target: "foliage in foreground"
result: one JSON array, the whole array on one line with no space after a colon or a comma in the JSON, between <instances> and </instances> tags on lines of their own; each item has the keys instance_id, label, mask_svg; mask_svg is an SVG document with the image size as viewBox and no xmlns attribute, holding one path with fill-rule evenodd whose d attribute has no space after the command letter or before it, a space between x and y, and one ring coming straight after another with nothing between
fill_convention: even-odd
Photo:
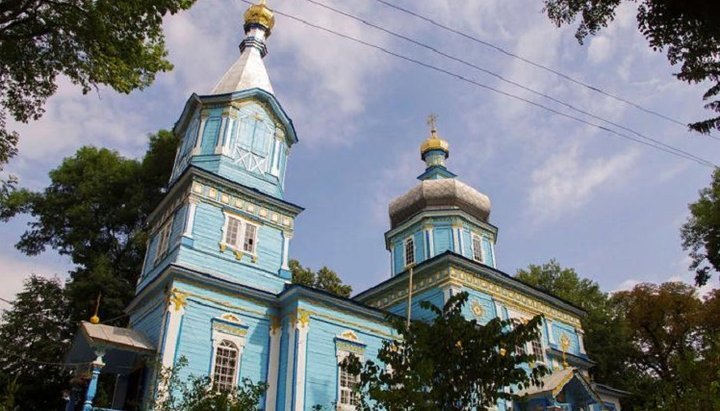
<instances>
[{"instance_id":1,"label":"foliage in foreground","mask_svg":"<svg viewBox=\"0 0 720 411\"><path fill-rule=\"evenodd\" d=\"M11 307L3 312L0 322L0 399L0 410L43 410L60 409L65 405L61 398L62 390L66 388L68 374L63 369L62 363L74 330L69 319L68 303L61 283L56 279L47 279L33 275L25 281L22 291L18 293Z\"/></svg>"},{"instance_id":2,"label":"foliage in foreground","mask_svg":"<svg viewBox=\"0 0 720 411\"><path fill-rule=\"evenodd\" d=\"M537 338L542 316L537 316L525 323L496 318L483 325L475 320L466 320L461 311L468 298L468 293L459 293L451 298L442 309L427 302L421 302L422 308L431 311L436 317L430 322L413 322L408 329L404 320L399 318L389 318L398 336L394 341L386 341L378 354L379 363L369 360L362 364L357 357L351 355L344 365L351 374L359 375L358 390L360 408L364 410L415 410L419 411L481 409L494 405L499 399L516 399L515 393L503 391L504 387L516 386L520 389L539 384L540 380L548 371L547 367L533 364L534 358L529 354L517 352L517 348Z\"/></svg>"},{"instance_id":3,"label":"foliage in foreground","mask_svg":"<svg viewBox=\"0 0 720 411\"><path fill-rule=\"evenodd\" d=\"M720 1L640 0L632 3L638 3L637 14L638 29L648 41L651 48L656 51L665 51L671 65L681 64L680 71L674 75L680 80L690 83L699 83L706 82L711 86L702 97L707 103L704 107L718 116L688 125L693 130L708 134L714 129L720 131L720 50ZM588 35L594 35L613 20L620 4L631 0L543 0L548 17L559 26L574 23L576 19L580 20L575 36L581 44Z\"/></svg>"},{"instance_id":4,"label":"foliage in foreground","mask_svg":"<svg viewBox=\"0 0 720 411\"><path fill-rule=\"evenodd\" d=\"M142 160L127 159L115 151L82 146L74 155L63 160L62 164L50 172L50 185L40 192L17 188L0 199L0 221L7 221L13 217L25 214L31 217L27 230L16 244L16 248L30 256L40 254L48 247L55 249L62 255L67 255L76 266L71 272L67 292L72 310L73 322L89 318L99 292L103 294L100 315L103 319L121 317L124 309L133 297L135 284L140 273L145 252L148 229L143 222L163 196L170 174L177 146L177 139L170 131L160 131L150 137L149 148ZM112 324L124 324L122 319Z\"/></svg>"},{"instance_id":5,"label":"foliage in foreground","mask_svg":"<svg viewBox=\"0 0 720 411\"><path fill-rule=\"evenodd\" d=\"M601 290L597 282L585 278L581 278L573 268L564 268L556 260L552 260L548 263L540 265L531 264L525 269L518 270L515 277L522 281L563 299L585 310L588 314L581 321L585 336L584 340L586 349L589 355L597 364L590 370L596 380L602 383L620 388L624 388L627 378L624 372L623 361L624 355L627 351L629 342L624 328L621 322L616 320L614 308L611 303L609 295Z\"/></svg>"},{"instance_id":6,"label":"foliage in foreground","mask_svg":"<svg viewBox=\"0 0 720 411\"><path fill-rule=\"evenodd\" d=\"M229 391L219 391L213 388L211 379L207 376L200 377L191 375L187 380L183 381L180 376L182 369L186 367L188 363L186 357L180 357L174 368L165 368L161 371L158 381L158 394L155 400L148 409L155 411L251 411L261 409L261 401L267 389L267 383L254 383L245 377L240 385Z\"/></svg>"},{"instance_id":7,"label":"foliage in foreground","mask_svg":"<svg viewBox=\"0 0 720 411\"><path fill-rule=\"evenodd\" d=\"M196 0L146 0L142 1L122 0L35 0L31 1L0 1L0 169L16 152L18 133L7 129L6 123L10 117L19 122L35 121L42 116L46 100L56 92L59 77L63 77L80 86L84 94L103 85L122 93L145 88L153 82L157 73L172 70L172 64L168 61L162 26L163 16L190 8Z\"/></svg>"},{"instance_id":8,"label":"foliage in foreground","mask_svg":"<svg viewBox=\"0 0 720 411\"><path fill-rule=\"evenodd\" d=\"M705 285L709 281L712 271L719 272L720 268L720 169L715 169L710 186L703 189L699 192L699 198L696 202L689 205L690 215L687 221L683 226L681 230L682 244L685 250L690 252L692 262L690 268L696 271L695 283L699 286Z\"/></svg>"}]
</instances>

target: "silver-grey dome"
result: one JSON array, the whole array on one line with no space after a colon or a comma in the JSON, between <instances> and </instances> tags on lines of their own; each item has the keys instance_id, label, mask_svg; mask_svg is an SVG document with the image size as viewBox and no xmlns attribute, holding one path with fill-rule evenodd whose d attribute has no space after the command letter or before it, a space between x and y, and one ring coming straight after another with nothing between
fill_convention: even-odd
<instances>
[{"instance_id":1,"label":"silver-grey dome","mask_svg":"<svg viewBox=\"0 0 720 411\"><path fill-rule=\"evenodd\" d=\"M461 210L484 222L488 222L491 208L491 203L489 197L466 184L454 178L447 178L443 179L424 180L406 193L390 202L389 209L391 228L394 228L409 218L421 211L430 210L448 210L454 209Z\"/></svg>"}]
</instances>

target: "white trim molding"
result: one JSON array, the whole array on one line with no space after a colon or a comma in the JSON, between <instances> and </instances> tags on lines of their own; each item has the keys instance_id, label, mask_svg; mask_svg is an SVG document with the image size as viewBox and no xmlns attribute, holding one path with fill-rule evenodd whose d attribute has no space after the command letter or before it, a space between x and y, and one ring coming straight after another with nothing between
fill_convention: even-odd
<instances>
[{"instance_id":1,"label":"white trim molding","mask_svg":"<svg viewBox=\"0 0 720 411\"><path fill-rule=\"evenodd\" d=\"M278 390L278 376L279 370L280 348L282 329L280 321L278 317L272 317L271 320L269 334L270 342L270 346L267 383L268 387L266 395L265 409L271 411L276 409Z\"/></svg>"}]
</instances>

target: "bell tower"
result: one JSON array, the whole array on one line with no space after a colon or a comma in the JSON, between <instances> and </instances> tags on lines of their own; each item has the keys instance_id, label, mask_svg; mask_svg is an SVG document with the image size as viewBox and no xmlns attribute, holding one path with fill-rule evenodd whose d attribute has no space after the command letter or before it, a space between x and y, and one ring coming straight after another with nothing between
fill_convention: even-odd
<instances>
[{"instance_id":1,"label":"bell tower","mask_svg":"<svg viewBox=\"0 0 720 411\"><path fill-rule=\"evenodd\" d=\"M293 233L295 218L303 209L284 200L284 182L290 148L298 141L293 124L275 96L264 62L268 53L267 42L275 23L273 12L262 2L249 7L244 15L244 38L239 46L240 55L208 95L192 94L173 130L180 141L166 197L150 217L148 223L152 228L145 264L138 291L169 268L180 267L221 279L272 292L280 292L289 281L288 250Z\"/></svg>"}]
</instances>

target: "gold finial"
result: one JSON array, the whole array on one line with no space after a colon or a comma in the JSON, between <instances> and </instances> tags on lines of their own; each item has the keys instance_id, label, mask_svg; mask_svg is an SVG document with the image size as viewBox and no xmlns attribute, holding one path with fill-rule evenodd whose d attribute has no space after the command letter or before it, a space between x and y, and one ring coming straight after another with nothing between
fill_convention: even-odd
<instances>
[{"instance_id":1,"label":"gold finial","mask_svg":"<svg viewBox=\"0 0 720 411\"><path fill-rule=\"evenodd\" d=\"M433 113L432 113L428 116L427 120L427 124L430 128L431 133L431 137L433 137L437 138L437 118L438 118L437 114Z\"/></svg>"},{"instance_id":2,"label":"gold finial","mask_svg":"<svg viewBox=\"0 0 720 411\"><path fill-rule=\"evenodd\" d=\"M563 334L560 341L561 342L562 354L563 361L562 366L563 364L563 369L566 369L569 365L566 358L566 353L570 345L570 341L567 335Z\"/></svg>"},{"instance_id":3,"label":"gold finial","mask_svg":"<svg viewBox=\"0 0 720 411\"><path fill-rule=\"evenodd\" d=\"M275 23L274 13L267 7L266 0L260 0L258 4L253 5L248 8L244 15L246 30L248 25L255 24L262 26L267 30L267 35L268 37Z\"/></svg>"},{"instance_id":4,"label":"gold finial","mask_svg":"<svg viewBox=\"0 0 720 411\"><path fill-rule=\"evenodd\" d=\"M95 324L99 324L100 320L99 316L98 315L100 302L101 300L101 292L99 292L97 298L94 312L93 316L89 319L90 323Z\"/></svg>"},{"instance_id":5,"label":"gold finial","mask_svg":"<svg viewBox=\"0 0 720 411\"><path fill-rule=\"evenodd\" d=\"M423 156L426 152L434 150L440 150L449 153L449 144L444 140L439 137L437 130L437 121L438 117L437 114L431 113L427 118L426 124L430 127L431 136L425 140L421 146L421 153Z\"/></svg>"}]
</instances>

